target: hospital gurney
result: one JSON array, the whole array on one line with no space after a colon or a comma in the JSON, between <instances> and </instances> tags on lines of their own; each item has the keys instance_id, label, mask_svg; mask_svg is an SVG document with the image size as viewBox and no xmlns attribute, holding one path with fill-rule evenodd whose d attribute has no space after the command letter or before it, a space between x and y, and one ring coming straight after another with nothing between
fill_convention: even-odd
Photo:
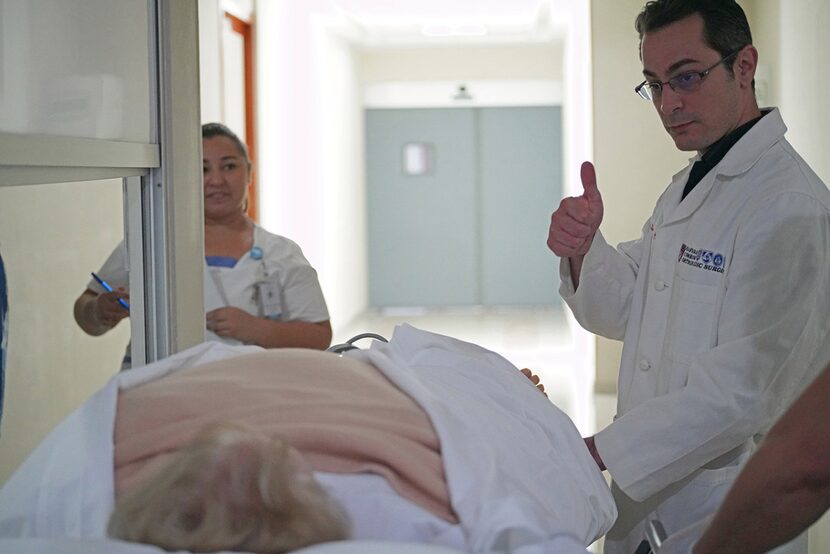
<instances>
[{"instance_id":1,"label":"hospital gurney","mask_svg":"<svg viewBox=\"0 0 830 554\"><path fill-rule=\"evenodd\" d=\"M713 514L672 534L668 534L659 520L652 520L648 521L645 528L647 541L651 549L651 554L690 554L697 541L701 537L715 515ZM772 550L767 554L787 554L802 553L807 551L807 532Z\"/></svg>"},{"instance_id":2,"label":"hospital gurney","mask_svg":"<svg viewBox=\"0 0 830 554\"><path fill-rule=\"evenodd\" d=\"M508 362L494 353L467 343L404 326L398 328L388 346L376 342L370 350L358 352L419 403L430 416L440 437L453 504L475 551L523 552L525 545L535 552L567 553L587 551L582 547L609 528L616 514L608 489L571 422L555 408ZM257 351L258 347L235 347L209 342L155 364L117 375L82 408L65 420L29 459L0 492L0 537L9 539L0 546L5 553L24 544L24 551L43 551L56 539L64 552L97 552L84 547L113 546L103 533L113 503L112 480L112 428L118 388L128 388L187 367ZM483 380L492 395L484 405L464 404L470 382ZM511 417L521 421L526 449L510 444L515 427L505 426ZM484 479L480 471L492 471L497 454L501 479ZM387 551L400 552L400 543L389 542ZM435 552L436 545L421 545L425 554ZM126 545L126 552L141 552L138 545ZM471 452L467 441L474 439L476 448Z\"/></svg>"}]
</instances>

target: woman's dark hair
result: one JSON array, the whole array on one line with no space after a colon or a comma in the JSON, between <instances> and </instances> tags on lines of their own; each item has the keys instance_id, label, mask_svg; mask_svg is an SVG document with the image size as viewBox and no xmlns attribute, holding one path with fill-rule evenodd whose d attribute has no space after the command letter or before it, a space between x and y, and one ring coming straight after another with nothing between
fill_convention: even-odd
<instances>
[{"instance_id":1,"label":"woman's dark hair","mask_svg":"<svg viewBox=\"0 0 830 554\"><path fill-rule=\"evenodd\" d=\"M211 122L202 125L202 138L205 139L221 136L230 139L235 145L239 151L243 156L249 171L251 168L251 163L245 143L232 131L228 127L221 123Z\"/></svg>"},{"instance_id":2,"label":"woman's dark hair","mask_svg":"<svg viewBox=\"0 0 830 554\"><path fill-rule=\"evenodd\" d=\"M647 3L636 19L635 27L639 34L641 46L644 35L696 14L700 15L704 23L703 35L707 45L720 53L721 57L725 57L743 47L752 43L750 27L743 9L733 0L652 0ZM732 64L724 64L729 72L734 75Z\"/></svg>"}]
</instances>

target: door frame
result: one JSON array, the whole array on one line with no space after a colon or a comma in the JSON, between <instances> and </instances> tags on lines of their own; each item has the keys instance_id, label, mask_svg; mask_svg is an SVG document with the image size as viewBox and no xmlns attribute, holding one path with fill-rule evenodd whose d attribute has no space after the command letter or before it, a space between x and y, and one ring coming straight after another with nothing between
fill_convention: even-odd
<instances>
[{"instance_id":1,"label":"door frame","mask_svg":"<svg viewBox=\"0 0 830 554\"><path fill-rule=\"evenodd\" d=\"M256 158L257 158L256 135L255 87L254 76L254 32L252 24L225 10L223 14L224 20L228 22L232 31L241 37L243 44L244 88L245 130L245 140L252 165L251 179L248 188L248 201L247 212L250 218L258 222L258 210Z\"/></svg>"}]
</instances>

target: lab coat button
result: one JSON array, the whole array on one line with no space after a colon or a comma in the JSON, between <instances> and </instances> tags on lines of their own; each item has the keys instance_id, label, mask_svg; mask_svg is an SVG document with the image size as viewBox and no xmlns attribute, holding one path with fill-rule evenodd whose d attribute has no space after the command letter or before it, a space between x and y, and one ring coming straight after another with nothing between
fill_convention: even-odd
<instances>
[{"instance_id":1,"label":"lab coat button","mask_svg":"<svg viewBox=\"0 0 830 554\"><path fill-rule=\"evenodd\" d=\"M665 289L667 284L662 281L657 281L655 284L655 288L657 291L661 291Z\"/></svg>"},{"instance_id":2,"label":"lab coat button","mask_svg":"<svg viewBox=\"0 0 830 554\"><path fill-rule=\"evenodd\" d=\"M648 360L644 359L642 359L639 363L639 369L643 371L648 371L651 367L651 365Z\"/></svg>"}]
</instances>

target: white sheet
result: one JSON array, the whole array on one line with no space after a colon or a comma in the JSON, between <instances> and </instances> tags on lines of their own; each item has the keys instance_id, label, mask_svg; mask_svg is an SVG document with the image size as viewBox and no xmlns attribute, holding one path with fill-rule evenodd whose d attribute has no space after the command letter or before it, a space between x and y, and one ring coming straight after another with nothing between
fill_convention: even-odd
<instances>
[{"instance_id":1,"label":"white sheet","mask_svg":"<svg viewBox=\"0 0 830 554\"><path fill-rule=\"evenodd\" d=\"M155 547L103 539L0 539L0 552L6 554L167 554L167 552ZM326 543L298 550L291 554L460 554L460 551L436 545L428 545L420 543L411 543L380 541L339 541ZM551 544L551 550L543 551L558 554L586 554L586 550L573 540L567 537L561 537Z\"/></svg>"},{"instance_id":2,"label":"white sheet","mask_svg":"<svg viewBox=\"0 0 830 554\"><path fill-rule=\"evenodd\" d=\"M430 416L439 436L452 504L467 535L469 548L476 552L524 552L523 546L542 548L558 537L569 536L586 546L606 532L616 517L616 509L608 487L573 423L563 412L554 406L509 362L497 354L476 345L402 325L397 327L390 343L375 342L369 351L352 351L346 354L370 361L418 402Z\"/></svg>"},{"instance_id":3,"label":"white sheet","mask_svg":"<svg viewBox=\"0 0 830 554\"><path fill-rule=\"evenodd\" d=\"M113 506L113 436L116 401L119 388L128 388L162 376L178 369L259 350L259 347L232 347L217 343L204 343L156 363L117 374L99 391L55 428L5 484L0 492L0 538L97 538L105 536L106 525Z\"/></svg>"},{"instance_id":4,"label":"white sheet","mask_svg":"<svg viewBox=\"0 0 830 554\"><path fill-rule=\"evenodd\" d=\"M579 543L587 544L610 527L616 514L609 490L568 417L553 406L506 359L469 343L401 326L389 344L375 343L372 349L350 354L368 359L425 408L436 427L441 443L453 506L461 519L469 550L477 552L587 552ZM154 364L119 374L60 425L45 440L0 491L0 538L99 539L90 543L100 544L113 503L112 466L112 436L118 388L134 386L178 369L259 350L255 347L234 347L216 343L206 343ZM6 541L9 549L21 541Z\"/></svg>"}]
</instances>

